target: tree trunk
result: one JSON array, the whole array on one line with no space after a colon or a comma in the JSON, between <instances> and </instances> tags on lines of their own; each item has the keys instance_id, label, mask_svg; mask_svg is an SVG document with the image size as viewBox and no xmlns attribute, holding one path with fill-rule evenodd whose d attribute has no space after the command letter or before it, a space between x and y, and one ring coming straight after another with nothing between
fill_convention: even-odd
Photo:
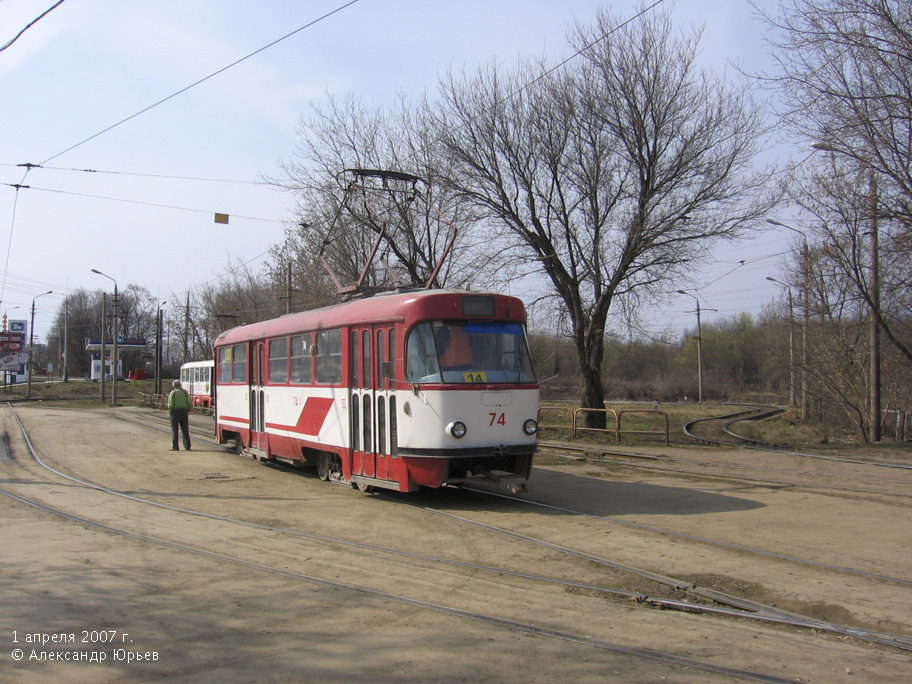
<instances>
[{"instance_id":1,"label":"tree trunk","mask_svg":"<svg viewBox=\"0 0 912 684\"><path fill-rule=\"evenodd\" d=\"M604 323L600 324L596 321L587 321L588 325L576 328L577 350L580 364L581 382L580 406L584 409L597 409L583 412L585 427L592 428L605 429L607 422L604 403L604 393L601 377L601 370L604 353Z\"/></svg>"}]
</instances>

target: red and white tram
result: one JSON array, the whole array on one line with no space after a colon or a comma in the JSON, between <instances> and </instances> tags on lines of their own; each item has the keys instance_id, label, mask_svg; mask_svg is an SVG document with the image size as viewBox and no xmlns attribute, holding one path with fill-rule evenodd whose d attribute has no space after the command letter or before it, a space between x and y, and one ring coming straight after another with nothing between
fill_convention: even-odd
<instances>
[{"instance_id":1,"label":"red and white tram","mask_svg":"<svg viewBox=\"0 0 912 684\"><path fill-rule=\"evenodd\" d=\"M316 467L319 477L364 488L377 487L408 491L484 478L505 484L513 491L527 488L536 442L539 387L535 379L525 333L526 312L521 301L509 296L445 290L396 291L235 328L220 335L216 342L216 428L219 441L264 460L275 459Z\"/></svg>"},{"instance_id":2,"label":"red and white tram","mask_svg":"<svg viewBox=\"0 0 912 684\"><path fill-rule=\"evenodd\" d=\"M207 410L212 408L212 377L215 363L211 360L197 361L184 363L180 369L180 379L183 387L189 394L195 408Z\"/></svg>"}]
</instances>

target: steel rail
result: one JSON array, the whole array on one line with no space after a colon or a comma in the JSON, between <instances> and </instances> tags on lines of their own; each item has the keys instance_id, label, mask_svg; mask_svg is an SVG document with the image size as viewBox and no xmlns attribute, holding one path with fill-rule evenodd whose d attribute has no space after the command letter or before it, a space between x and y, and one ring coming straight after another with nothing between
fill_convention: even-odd
<instances>
[{"instance_id":1,"label":"steel rail","mask_svg":"<svg viewBox=\"0 0 912 684\"><path fill-rule=\"evenodd\" d=\"M912 638L905 635L883 633L860 629L819 620L764 604L699 587L692 583L629 566L525 535L417 504L406 503L441 516L458 520L462 522L529 542L556 551L576 556L617 569L633 573L643 578L659 582L702 598L738 608L759 616L780 618L787 624L843 635L907 651L912 651ZM525 503L534 503L504 495L472 489L471 491ZM572 510L542 504L545 508L574 513ZM583 516L599 518L586 513L577 513Z\"/></svg>"},{"instance_id":2,"label":"steel rail","mask_svg":"<svg viewBox=\"0 0 912 684\"><path fill-rule=\"evenodd\" d=\"M565 508L544 503L478 489L472 489L472 491L525 504L605 521L613 524L703 543L714 546L773 558L833 571L837 571L883 581L905 585L912 585L912 579L902 578L865 571L852 568L819 562L737 544L715 540L699 536L643 524Z\"/></svg>"},{"instance_id":3,"label":"steel rail","mask_svg":"<svg viewBox=\"0 0 912 684\"><path fill-rule=\"evenodd\" d=\"M853 464L907 470L912 470L912 465L882 461L871 461L821 455L790 450L779 445L775 445L739 435L729 429L732 424L748 419L741 416L751 416L751 420L766 415L762 409L772 407L759 407L754 409L711 418L696 419L684 425L683 430L684 434L694 440L711 444L764 451L786 455ZM702 423L736 418L723 426L723 431L737 439L742 440L742 443L733 443L706 437L697 436L692 430L693 426Z\"/></svg>"},{"instance_id":4,"label":"steel rail","mask_svg":"<svg viewBox=\"0 0 912 684\"><path fill-rule=\"evenodd\" d=\"M764 682L771 684L797 684L799 680L718 665L652 649L626 645L533 624L516 621L407 597L400 595L275 567L204 549L160 537L136 533L82 517L14 493L0 487L0 493L18 502L82 525L141 542L147 543L261 572L379 599L525 633L584 645L610 652L637 657L672 665L744 680ZM37 461L37 455L21 421L16 417L28 447ZM89 484L92 488L113 493L112 491ZM74 479L63 475L67 479Z\"/></svg>"},{"instance_id":5,"label":"steel rail","mask_svg":"<svg viewBox=\"0 0 912 684\"><path fill-rule=\"evenodd\" d=\"M428 561L597 591L636 599L640 602L663 608L673 608L694 612L717 612L727 615L831 632L906 650L912 651L912 640L904 636L867 631L817 620L759 603L696 586L688 582L620 563L452 514L407 502L411 506L500 534L636 575L713 602L738 608L738 611L721 611L715 607L655 598L640 593L624 592L600 586L529 574L434 557L328 537L220 516L153 501L114 490L67 475L43 462L31 442L27 432L16 411L10 407L34 460L42 467L63 478L86 487L133 501L181 513L303 538ZM508 496L472 489L471 491L513 501L637 528L774 556L791 560L787 557L650 527ZM912 584L908 581L872 575L877 578ZM121 415L119 419L144 424ZM823 564L795 559L802 562L829 567ZM379 492L379 498L391 498Z\"/></svg>"},{"instance_id":6,"label":"steel rail","mask_svg":"<svg viewBox=\"0 0 912 684\"><path fill-rule=\"evenodd\" d=\"M743 481L762 485L843 492L912 499L912 493L900 493L869 489L863 489L809 482L797 482L771 479L758 475L709 472L690 468L681 468L669 467L666 463L694 466L704 466L708 468L787 473L830 479L878 483L882 482L894 484L896 478L862 477L852 475L824 474L789 468L778 468L727 462L698 460L664 455L643 455L600 447L596 448L592 447L586 448L538 441L539 451L552 451L556 453L561 451L582 452L587 455L575 457L580 460L587 460L597 463L613 462L622 463L617 458L651 462L622 462L625 467L644 469L654 471L693 474L698 474L720 479ZM588 454L597 454L594 458Z\"/></svg>"}]
</instances>

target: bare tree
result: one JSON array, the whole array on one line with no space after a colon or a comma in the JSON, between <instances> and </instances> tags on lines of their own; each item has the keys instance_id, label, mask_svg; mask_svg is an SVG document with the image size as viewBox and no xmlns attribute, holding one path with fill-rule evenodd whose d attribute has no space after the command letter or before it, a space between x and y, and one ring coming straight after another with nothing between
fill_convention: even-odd
<instances>
[{"instance_id":1,"label":"bare tree","mask_svg":"<svg viewBox=\"0 0 912 684\"><path fill-rule=\"evenodd\" d=\"M908 235L899 219L886 217L879 209L878 198L869 185L869 169L860 169L850 160L830 155L823 164L810 168L809 173L798 179L792 189L792 199L810 219L809 233L822 253L818 276L828 280L828 286L849 289L843 296L857 305L865 307L906 362L912 365L912 321L909 317L910 285L912 281L912 265L908 258ZM875 249L877 253L876 277L873 261ZM871 242L876 230L876 243Z\"/></svg>"},{"instance_id":2,"label":"bare tree","mask_svg":"<svg viewBox=\"0 0 912 684\"><path fill-rule=\"evenodd\" d=\"M67 366L70 375L79 376L88 374L91 368L89 354L86 350L85 338L97 338L101 336L101 304L102 292L79 289L68 293L65 302L58 307L54 321L48 335L49 340L57 340L61 350L64 346L60 341L66 339Z\"/></svg>"},{"instance_id":3,"label":"bare tree","mask_svg":"<svg viewBox=\"0 0 912 684\"><path fill-rule=\"evenodd\" d=\"M582 406L603 407L601 368L609 312L652 296L698 264L714 241L734 238L758 222L771 203L765 192L767 178L749 167L765 130L760 112L743 86L727 85L698 70L694 63L699 35L675 36L668 14L645 14L631 23L623 23L603 9L592 27L577 25L570 38L582 57L557 72L529 63L509 74L494 64L472 76L449 76L442 85L442 100L435 133L452 164L451 185L479 208L494 239L507 241L525 262L546 273L553 295L566 310L582 373ZM589 414L591 424L598 424L601 416Z\"/></svg>"},{"instance_id":4,"label":"bare tree","mask_svg":"<svg viewBox=\"0 0 912 684\"><path fill-rule=\"evenodd\" d=\"M821 143L857 161L862 168L875 170L884 215L901 220L908 232L912 218L912 39L912 5L906 0L781 0L777 14L759 12L772 29L771 54L778 64L778 72L766 75L769 82L779 88L787 107L783 117L793 129L811 142Z\"/></svg>"}]
</instances>

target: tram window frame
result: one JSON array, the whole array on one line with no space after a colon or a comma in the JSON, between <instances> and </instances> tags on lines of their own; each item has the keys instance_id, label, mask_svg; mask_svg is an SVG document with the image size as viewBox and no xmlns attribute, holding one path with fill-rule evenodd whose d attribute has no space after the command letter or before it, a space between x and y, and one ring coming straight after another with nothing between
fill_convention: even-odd
<instances>
[{"instance_id":1,"label":"tram window frame","mask_svg":"<svg viewBox=\"0 0 912 684\"><path fill-rule=\"evenodd\" d=\"M396 367L396 332L394 327L389 329L388 350L388 354L391 372L388 377L388 387L395 389Z\"/></svg>"},{"instance_id":2,"label":"tram window frame","mask_svg":"<svg viewBox=\"0 0 912 684\"><path fill-rule=\"evenodd\" d=\"M313 342L311 333L306 333L291 336L289 342L290 384L303 385L311 384L314 378L313 365ZM300 349L297 349L298 344L300 340Z\"/></svg>"},{"instance_id":3,"label":"tram window frame","mask_svg":"<svg viewBox=\"0 0 912 684\"><path fill-rule=\"evenodd\" d=\"M272 385L283 385L288 383L289 375L289 342L287 337L281 337L268 340L268 382Z\"/></svg>"},{"instance_id":4,"label":"tram window frame","mask_svg":"<svg viewBox=\"0 0 912 684\"><path fill-rule=\"evenodd\" d=\"M377 378L377 387L381 389L388 389L388 377L385 365L386 360L386 352L385 345L386 333L385 329L378 329L376 332L376 356Z\"/></svg>"},{"instance_id":5,"label":"tram window frame","mask_svg":"<svg viewBox=\"0 0 912 684\"><path fill-rule=\"evenodd\" d=\"M371 346L371 332L366 329L362 331L361 349L362 373L362 388L367 389L371 387L372 379Z\"/></svg>"},{"instance_id":6,"label":"tram window frame","mask_svg":"<svg viewBox=\"0 0 912 684\"><path fill-rule=\"evenodd\" d=\"M349 349L350 384L352 388L360 388L360 376L361 372L360 357L358 353L359 343L359 338L357 330L351 330L350 334Z\"/></svg>"},{"instance_id":7,"label":"tram window frame","mask_svg":"<svg viewBox=\"0 0 912 684\"><path fill-rule=\"evenodd\" d=\"M232 347L232 383L239 384L248 384L247 368L248 364L247 344L239 344Z\"/></svg>"},{"instance_id":8,"label":"tram window frame","mask_svg":"<svg viewBox=\"0 0 912 684\"><path fill-rule=\"evenodd\" d=\"M232 347L227 346L219 348L218 359L218 384L230 384L232 381Z\"/></svg>"},{"instance_id":9,"label":"tram window frame","mask_svg":"<svg viewBox=\"0 0 912 684\"><path fill-rule=\"evenodd\" d=\"M315 375L317 384L332 385L339 385L342 381L343 349L341 329L332 329L318 332L316 334Z\"/></svg>"}]
</instances>

